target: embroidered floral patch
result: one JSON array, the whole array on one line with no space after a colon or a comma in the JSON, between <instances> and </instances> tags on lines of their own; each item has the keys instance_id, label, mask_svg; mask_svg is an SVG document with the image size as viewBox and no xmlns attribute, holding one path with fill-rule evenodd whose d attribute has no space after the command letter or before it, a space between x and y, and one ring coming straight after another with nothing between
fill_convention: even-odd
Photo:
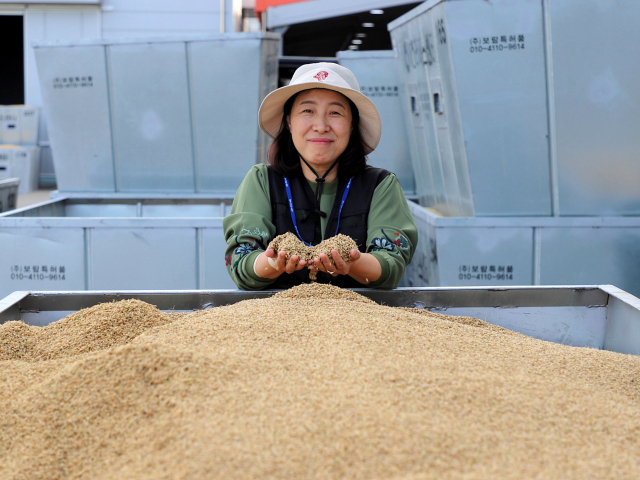
<instances>
[{"instance_id":1,"label":"embroidered floral patch","mask_svg":"<svg viewBox=\"0 0 640 480\"><path fill-rule=\"evenodd\" d=\"M248 243L243 243L238 246L238 248L233 252L237 255L245 255L251 253L251 252L256 250L256 246L252 245Z\"/></svg>"},{"instance_id":2,"label":"embroidered floral patch","mask_svg":"<svg viewBox=\"0 0 640 480\"><path fill-rule=\"evenodd\" d=\"M243 243L239 244L238 248L235 249L234 254L237 255L237 258L231 267L231 271L235 270L241 259L246 255L256 250L257 250L257 243L255 240L251 240L251 243Z\"/></svg>"},{"instance_id":3,"label":"embroidered floral patch","mask_svg":"<svg viewBox=\"0 0 640 480\"><path fill-rule=\"evenodd\" d=\"M268 233L256 228L252 231L246 228L243 228L240 235L235 235L235 242L237 246L233 252L233 256L229 255L225 257L225 262L226 266L230 266L232 271L236 269L237 266L243 257L248 254L259 249L264 249L265 240L269 239ZM258 238L248 238L245 242L241 242L240 237L247 237L245 236L254 237L260 237Z\"/></svg>"},{"instance_id":4,"label":"embroidered floral patch","mask_svg":"<svg viewBox=\"0 0 640 480\"><path fill-rule=\"evenodd\" d=\"M396 230L393 234L394 235L393 240L389 239L389 238L385 233L383 229L383 234L396 245L399 249L404 250L410 249L409 248L409 243L406 237Z\"/></svg>"},{"instance_id":5,"label":"embroidered floral patch","mask_svg":"<svg viewBox=\"0 0 640 480\"><path fill-rule=\"evenodd\" d=\"M393 243L389 242L386 238L374 238L372 242L375 248L372 250L382 250L393 251L395 247Z\"/></svg>"},{"instance_id":6,"label":"embroidered floral patch","mask_svg":"<svg viewBox=\"0 0 640 480\"><path fill-rule=\"evenodd\" d=\"M401 250L405 250L409 249L409 243L405 236L398 231L394 231L391 236L386 233L383 228L381 231L383 237L373 238L372 245L374 246L373 251L379 251L383 250L388 251L394 251L396 247Z\"/></svg>"},{"instance_id":7,"label":"embroidered floral patch","mask_svg":"<svg viewBox=\"0 0 640 480\"><path fill-rule=\"evenodd\" d=\"M259 228L256 228L252 231L248 229L244 228L243 228L240 235L246 235L251 236L260 237L261 242L264 243L264 238L268 237L268 233L260 230Z\"/></svg>"}]
</instances>

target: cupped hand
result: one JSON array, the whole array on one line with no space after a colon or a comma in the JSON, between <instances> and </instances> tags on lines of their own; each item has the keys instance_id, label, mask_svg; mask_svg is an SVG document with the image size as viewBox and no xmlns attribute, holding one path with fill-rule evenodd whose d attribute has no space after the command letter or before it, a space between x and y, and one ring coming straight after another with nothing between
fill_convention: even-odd
<instances>
[{"instance_id":1,"label":"cupped hand","mask_svg":"<svg viewBox=\"0 0 640 480\"><path fill-rule=\"evenodd\" d=\"M359 250L355 249L350 250L350 261L348 262L344 261L337 250L333 249L330 257L323 253L313 259L313 263L309 265L309 269L325 272L333 276L342 275L347 275L349 272L352 265L361 258L361 253Z\"/></svg>"},{"instance_id":2,"label":"cupped hand","mask_svg":"<svg viewBox=\"0 0 640 480\"><path fill-rule=\"evenodd\" d=\"M290 274L307 266L308 262L300 259L298 255L292 255L287 262L286 257L286 251L281 251L277 254L273 249L267 249L265 252L269 265L279 273L283 273L285 272Z\"/></svg>"}]
</instances>

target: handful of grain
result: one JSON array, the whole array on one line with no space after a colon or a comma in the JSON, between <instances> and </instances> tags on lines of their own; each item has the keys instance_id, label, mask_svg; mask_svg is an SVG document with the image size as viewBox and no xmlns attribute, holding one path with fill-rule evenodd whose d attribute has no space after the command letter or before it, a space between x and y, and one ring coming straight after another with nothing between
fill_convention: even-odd
<instances>
[{"instance_id":1,"label":"handful of grain","mask_svg":"<svg viewBox=\"0 0 640 480\"><path fill-rule=\"evenodd\" d=\"M323 241L321 243L314 247L314 256L318 257L322 253L326 254L331 259L331 250L337 250L341 258L346 262L350 262L350 250L359 248L352 238L346 235L339 234Z\"/></svg>"},{"instance_id":2,"label":"handful of grain","mask_svg":"<svg viewBox=\"0 0 640 480\"><path fill-rule=\"evenodd\" d=\"M272 249L277 253L284 250L287 253L286 258L287 262L292 255L296 255L302 260L311 261L322 253L326 254L330 259L332 250L337 250L341 258L346 262L350 262L350 253L351 249L358 249L357 245L353 239L347 235L339 234L331 238L325 240L316 246L310 247L304 244L297 236L289 232L274 238L269 244L267 248ZM310 279L315 281L317 272L313 271L310 274Z\"/></svg>"},{"instance_id":3,"label":"handful of grain","mask_svg":"<svg viewBox=\"0 0 640 480\"><path fill-rule=\"evenodd\" d=\"M289 232L274 238L269 244L267 248L272 249L277 253L284 250L286 253L286 262L294 255L296 255L302 260L312 260L314 255L313 251L315 247L310 247L306 245L295 235Z\"/></svg>"}]
</instances>

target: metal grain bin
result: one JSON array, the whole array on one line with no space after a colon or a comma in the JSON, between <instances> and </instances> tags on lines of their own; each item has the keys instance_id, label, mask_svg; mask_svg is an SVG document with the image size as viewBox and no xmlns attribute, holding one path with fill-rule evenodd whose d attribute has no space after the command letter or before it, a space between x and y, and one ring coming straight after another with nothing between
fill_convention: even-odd
<instances>
[{"instance_id":1,"label":"metal grain bin","mask_svg":"<svg viewBox=\"0 0 640 480\"><path fill-rule=\"evenodd\" d=\"M2 250L0 257L0 297L19 290L148 289L236 288L226 271L224 256L226 245L222 229L222 218L230 212L231 198L185 199L157 196L157 198L61 198L0 215L0 243Z\"/></svg>"},{"instance_id":2,"label":"metal grain bin","mask_svg":"<svg viewBox=\"0 0 640 480\"><path fill-rule=\"evenodd\" d=\"M19 188L20 180L19 178L2 179L0 176L0 213L15 209L17 205L17 197ZM0 170L2 167L2 163L0 163Z\"/></svg>"},{"instance_id":3,"label":"metal grain bin","mask_svg":"<svg viewBox=\"0 0 640 480\"><path fill-rule=\"evenodd\" d=\"M571 287L517 287L500 289L478 288L410 288L391 291L355 290L359 293L387 306L426 309L447 314L471 316L543 340L574 346L595 348L636 355L640 354L640 300L612 285ZM20 320L30 325L44 326L69 314L101 303L129 299L138 299L152 304L165 311L190 311L231 304L244 300L272 296L275 291L247 292L218 290L208 291L119 291L113 292L96 291L86 292L15 292L0 301L0 323L12 320Z\"/></svg>"},{"instance_id":4,"label":"metal grain bin","mask_svg":"<svg viewBox=\"0 0 640 480\"><path fill-rule=\"evenodd\" d=\"M494 286L596 284L610 282L635 295L640 295L640 272L637 267L640 263L640 217L492 217L460 218L444 217L411 201L409 204L419 230L420 242L412 262L407 268L403 281L405 286L453 286L490 285Z\"/></svg>"},{"instance_id":5,"label":"metal grain bin","mask_svg":"<svg viewBox=\"0 0 640 480\"><path fill-rule=\"evenodd\" d=\"M449 216L640 215L640 135L640 117L637 106L640 102L640 66L636 52L640 39L640 3L630 0L607 2L596 0L463 0L429 0L388 25L404 80L403 91L406 114L414 123L410 132L415 149L416 180L420 203Z\"/></svg>"},{"instance_id":6,"label":"metal grain bin","mask_svg":"<svg viewBox=\"0 0 640 480\"><path fill-rule=\"evenodd\" d=\"M598 0L548 1L548 26L550 33L546 51L551 51L547 77L553 79L553 88L550 92L553 108L550 112L552 147L552 165L557 164L559 211L561 215L640 215L640 107L640 65L637 48L640 43L640 2L633 0L602 1Z\"/></svg>"},{"instance_id":7,"label":"metal grain bin","mask_svg":"<svg viewBox=\"0 0 640 480\"><path fill-rule=\"evenodd\" d=\"M234 193L249 168L266 158L266 137L258 129L257 114L261 100L276 87L278 35L269 33L231 33L201 36L38 43L34 45L59 190L63 192L129 192Z\"/></svg>"},{"instance_id":8,"label":"metal grain bin","mask_svg":"<svg viewBox=\"0 0 640 480\"><path fill-rule=\"evenodd\" d=\"M402 108L399 83L400 79L397 72L395 55L394 51L380 50L372 51L341 51L336 53L339 63L352 71L358 80L362 93L369 97L375 104L380 114L382 123L382 134L380 142L375 151L368 155L369 164L383 168L395 173L403 188L405 194L411 196L415 195L415 179L412 166L404 114Z\"/></svg>"}]
</instances>

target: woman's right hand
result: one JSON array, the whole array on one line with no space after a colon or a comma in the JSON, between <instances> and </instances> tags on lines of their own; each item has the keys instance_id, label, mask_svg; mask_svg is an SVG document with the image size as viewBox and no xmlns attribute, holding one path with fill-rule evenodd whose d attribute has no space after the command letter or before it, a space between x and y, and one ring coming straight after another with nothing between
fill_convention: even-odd
<instances>
[{"instance_id":1,"label":"woman's right hand","mask_svg":"<svg viewBox=\"0 0 640 480\"><path fill-rule=\"evenodd\" d=\"M278 254L272 249L268 249L259 255L255 265L256 274L261 277L273 279L278 277L283 273L292 273L306 267L308 262L302 260L296 255L292 255L288 261L286 259L286 252L281 250Z\"/></svg>"}]
</instances>

